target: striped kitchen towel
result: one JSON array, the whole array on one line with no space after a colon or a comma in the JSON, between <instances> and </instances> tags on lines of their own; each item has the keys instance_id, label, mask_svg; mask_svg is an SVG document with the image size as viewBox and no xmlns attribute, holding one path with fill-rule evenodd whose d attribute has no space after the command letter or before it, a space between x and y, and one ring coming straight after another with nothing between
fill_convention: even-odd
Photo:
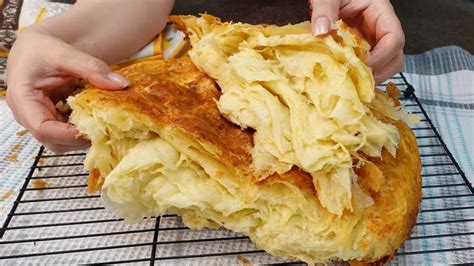
<instances>
[{"instance_id":1,"label":"striped kitchen towel","mask_svg":"<svg viewBox=\"0 0 474 266\"><path fill-rule=\"evenodd\" d=\"M405 58L405 69L406 77L415 89L415 94L419 97L435 126L439 131L443 139L467 176L471 183L474 183L474 56L456 45L431 50L422 54L414 55L407 55Z\"/></svg>"}]
</instances>

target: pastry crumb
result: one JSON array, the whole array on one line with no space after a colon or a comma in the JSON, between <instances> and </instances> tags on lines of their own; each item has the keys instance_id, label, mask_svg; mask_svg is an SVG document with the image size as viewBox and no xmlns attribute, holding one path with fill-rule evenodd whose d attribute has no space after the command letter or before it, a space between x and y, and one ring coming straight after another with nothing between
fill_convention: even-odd
<instances>
[{"instance_id":1,"label":"pastry crumb","mask_svg":"<svg viewBox=\"0 0 474 266\"><path fill-rule=\"evenodd\" d=\"M419 116L412 113L408 113L407 119L408 117L408 122L414 125L420 124L421 122L421 118Z\"/></svg>"},{"instance_id":2,"label":"pastry crumb","mask_svg":"<svg viewBox=\"0 0 474 266\"><path fill-rule=\"evenodd\" d=\"M9 191L5 193L4 193L1 198L1 200L5 200L12 196L13 195L13 191Z\"/></svg>"},{"instance_id":3,"label":"pastry crumb","mask_svg":"<svg viewBox=\"0 0 474 266\"><path fill-rule=\"evenodd\" d=\"M46 181L45 181L41 179L37 179L33 181L33 187L37 189L43 188L47 187L47 185Z\"/></svg>"},{"instance_id":4,"label":"pastry crumb","mask_svg":"<svg viewBox=\"0 0 474 266\"><path fill-rule=\"evenodd\" d=\"M15 134L20 137L21 137L25 135L28 131L26 129L24 130L19 131Z\"/></svg>"},{"instance_id":5,"label":"pastry crumb","mask_svg":"<svg viewBox=\"0 0 474 266\"><path fill-rule=\"evenodd\" d=\"M42 171L43 169L41 166L45 164L45 159L39 159L38 162L37 166L38 165L37 169L38 171Z\"/></svg>"},{"instance_id":6,"label":"pastry crumb","mask_svg":"<svg viewBox=\"0 0 474 266\"><path fill-rule=\"evenodd\" d=\"M80 139L87 138L87 135L83 133L79 133L81 132L77 133L75 136L75 139Z\"/></svg>"},{"instance_id":7,"label":"pastry crumb","mask_svg":"<svg viewBox=\"0 0 474 266\"><path fill-rule=\"evenodd\" d=\"M70 112L71 110L71 108L67 102L59 101L55 106L57 110L61 113L66 114Z\"/></svg>"},{"instance_id":8,"label":"pastry crumb","mask_svg":"<svg viewBox=\"0 0 474 266\"><path fill-rule=\"evenodd\" d=\"M6 156L6 160L13 162L17 162L18 160L18 155L16 154L10 154Z\"/></svg>"},{"instance_id":9,"label":"pastry crumb","mask_svg":"<svg viewBox=\"0 0 474 266\"><path fill-rule=\"evenodd\" d=\"M245 266L249 266L252 265L250 261L248 259L243 256L239 255L238 257L237 255L237 258L241 264Z\"/></svg>"},{"instance_id":10,"label":"pastry crumb","mask_svg":"<svg viewBox=\"0 0 474 266\"><path fill-rule=\"evenodd\" d=\"M11 152L12 151L16 151L20 149L21 145L20 144L16 144L10 147Z\"/></svg>"}]
</instances>

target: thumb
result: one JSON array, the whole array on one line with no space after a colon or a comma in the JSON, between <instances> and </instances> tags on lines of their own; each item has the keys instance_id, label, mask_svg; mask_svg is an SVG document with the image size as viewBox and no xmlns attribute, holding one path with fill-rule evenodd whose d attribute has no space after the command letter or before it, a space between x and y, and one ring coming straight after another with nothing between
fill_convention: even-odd
<instances>
[{"instance_id":1,"label":"thumb","mask_svg":"<svg viewBox=\"0 0 474 266\"><path fill-rule=\"evenodd\" d=\"M339 17L339 11L341 0L312 0L310 2L312 9L311 19L312 31L315 36L318 36L326 34L329 32L331 24L335 22Z\"/></svg>"},{"instance_id":2,"label":"thumb","mask_svg":"<svg viewBox=\"0 0 474 266\"><path fill-rule=\"evenodd\" d=\"M59 66L59 71L63 72L70 75L82 78L88 81L99 88L113 90L121 89L127 87L129 84L128 80L121 75L112 71L110 67L103 61L84 52L78 50L71 46L66 44L57 51L64 56L58 56L54 58L59 58L59 62L56 62L55 66Z\"/></svg>"}]
</instances>

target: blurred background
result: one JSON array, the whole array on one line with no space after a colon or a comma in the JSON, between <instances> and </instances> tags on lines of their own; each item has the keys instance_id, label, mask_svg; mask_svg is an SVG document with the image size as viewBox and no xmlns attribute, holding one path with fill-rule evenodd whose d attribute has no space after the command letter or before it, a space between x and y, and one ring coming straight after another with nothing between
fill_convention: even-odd
<instances>
[{"instance_id":1,"label":"blurred background","mask_svg":"<svg viewBox=\"0 0 474 266\"><path fill-rule=\"evenodd\" d=\"M391 0L392 3L405 31L406 38L405 53L409 54L420 53L438 47L452 45L457 45L474 54L474 0ZM207 12L223 19L253 23L266 23L283 24L300 22L309 18L307 0L212 0L177 0L173 14L195 14ZM52 0L56 2L72 3L76 0Z\"/></svg>"},{"instance_id":2,"label":"blurred background","mask_svg":"<svg viewBox=\"0 0 474 266\"><path fill-rule=\"evenodd\" d=\"M436 47L451 45L460 46L471 53L474 53L474 0L393 0L392 3L405 31L406 38L405 53L411 54L426 51ZM307 0L218 0L214 1L202 0L191 0L183 1L177 0L174 11L175 14L194 14L207 12L227 20L241 21L253 23L274 23L279 24L296 23L309 18Z\"/></svg>"}]
</instances>

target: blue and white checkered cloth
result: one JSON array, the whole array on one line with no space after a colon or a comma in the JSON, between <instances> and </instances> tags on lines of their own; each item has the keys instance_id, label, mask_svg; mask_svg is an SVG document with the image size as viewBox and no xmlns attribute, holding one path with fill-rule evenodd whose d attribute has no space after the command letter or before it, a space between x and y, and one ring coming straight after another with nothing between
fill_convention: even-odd
<instances>
[{"instance_id":1,"label":"blue and white checkered cloth","mask_svg":"<svg viewBox=\"0 0 474 266\"><path fill-rule=\"evenodd\" d=\"M407 55L405 58L405 74L409 83L411 83L415 89L415 93L420 99L429 116L440 133L443 139L470 181L471 184L474 183L474 56L461 48L456 46L451 46L447 47L439 48L417 55Z\"/></svg>"}]
</instances>

